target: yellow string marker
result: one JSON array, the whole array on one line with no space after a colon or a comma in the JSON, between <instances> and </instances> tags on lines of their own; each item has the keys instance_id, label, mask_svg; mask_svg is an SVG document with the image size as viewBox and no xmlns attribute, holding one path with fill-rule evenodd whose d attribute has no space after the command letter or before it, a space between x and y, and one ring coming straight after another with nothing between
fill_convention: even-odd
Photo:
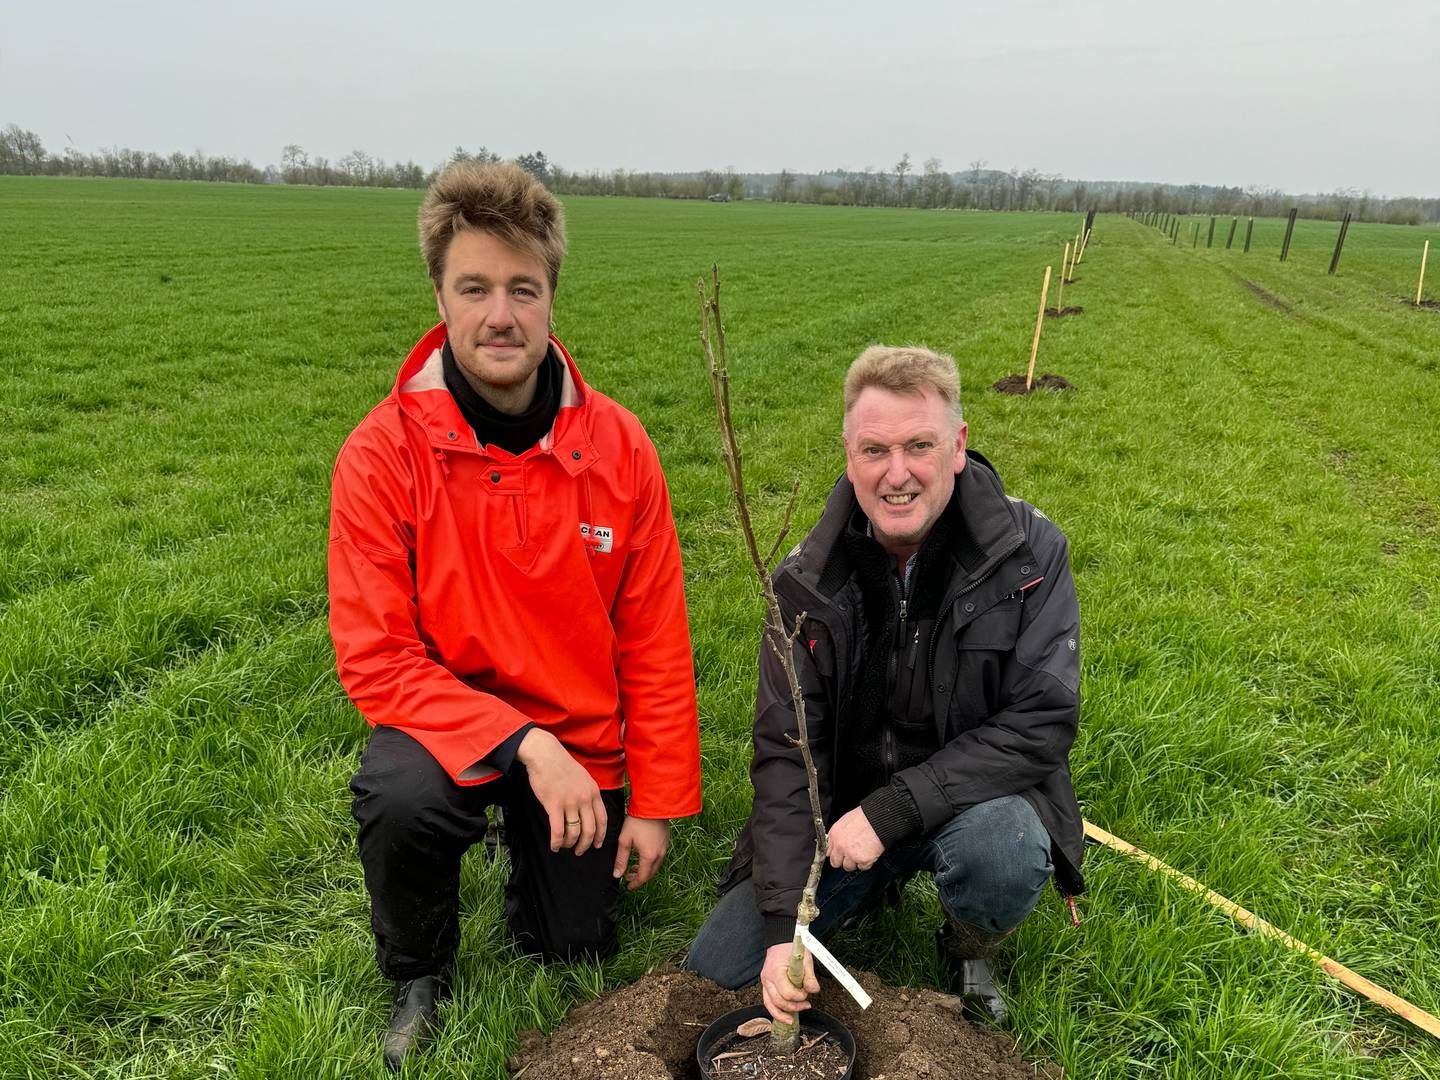
<instances>
[{"instance_id":1,"label":"yellow string marker","mask_svg":"<svg viewBox=\"0 0 1440 1080\"><path fill-rule=\"evenodd\" d=\"M1186 889L1196 893L1246 927L1279 941L1287 947L1313 960L1327 973L1348 987L1435 1037L1440 1039L1440 1019L1392 993L1274 926L1237 904L1140 849L1094 825L1086 819L1084 826L1086 837L1138 860L1149 867L1175 879Z\"/></svg>"}]
</instances>

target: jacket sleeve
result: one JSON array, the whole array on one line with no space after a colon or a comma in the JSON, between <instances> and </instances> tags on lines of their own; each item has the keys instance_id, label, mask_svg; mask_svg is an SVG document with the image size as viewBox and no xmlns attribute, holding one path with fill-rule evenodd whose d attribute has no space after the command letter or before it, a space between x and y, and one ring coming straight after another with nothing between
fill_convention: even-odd
<instances>
[{"instance_id":1,"label":"jacket sleeve","mask_svg":"<svg viewBox=\"0 0 1440 1080\"><path fill-rule=\"evenodd\" d=\"M804 761L798 742L798 726L791 689L781 661L762 634L753 736L752 780L753 802L749 827L753 844L752 881L764 926L766 947L792 940L797 908L815 851L815 836ZM826 745L833 721L821 665L834 672L833 646L827 635L811 641L810 623L791 647L805 703L807 731L812 748ZM830 806L828 770L819 770L821 806ZM782 615L791 626L796 613L782 601Z\"/></svg>"},{"instance_id":2,"label":"jacket sleeve","mask_svg":"<svg viewBox=\"0 0 1440 1080\"><path fill-rule=\"evenodd\" d=\"M980 803L1029 790L1065 764L1078 727L1080 670L1079 607L1065 537L1048 521L1036 518L1032 547L1042 579L1022 594L1022 608L1014 651L1004 658L999 699L1004 704L988 721L957 736L923 763L897 774L896 781L908 789L920 813L922 831L929 831L957 813Z\"/></svg>"},{"instance_id":3,"label":"jacket sleeve","mask_svg":"<svg viewBox=\"0 0 1440 1080\"><path fill-rule=\"evenodd\" d=\"M627 814L643 818L675 818L697 814L701 808L700 751L695 675L684 595L683 567L667 488L654 447L646 437L636 448L637 505L632 527L634 538L610 612L617 646L617 677L623 729L622 738L631 791Z\"/></svg>"},{"instance_id":4,"label":"jacket sleeve","mask_svg":"<svg viewBox=\"0 0 1440 1080\"><path fill-rule=\"evenodd\" d=\"M415 520L412 477L402 449L376 448L353 436L341 452L333 474L328 566L330 626L341 684L369 723L399 728L420 742L457 783L477 783L499 774L481 760L527 723L528 718L495 696L472 688L441 665L421 637L414 566Z\"/></svg>"}]
</instances>

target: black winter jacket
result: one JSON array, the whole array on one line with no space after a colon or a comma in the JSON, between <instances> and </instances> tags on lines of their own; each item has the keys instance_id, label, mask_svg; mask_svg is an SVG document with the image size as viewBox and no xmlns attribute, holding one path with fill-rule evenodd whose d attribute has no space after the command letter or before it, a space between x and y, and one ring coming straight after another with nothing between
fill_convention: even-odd
<instances>
[{"instance_id":1,"label":"black winter jacket","mask_svg":"<svg viewBox=\"0 0 1440 1080\"><path fill-rule=\"evenodd\" d=\"M1005 494L998 475L982 456L971 450L955 484L962 525L950 539L950 569L931 644L932 701L942 748L925 762L896 774L915 800L926 834L973 805L1016 793L1030 801L1051 837L1057 887L1066 895L1081 892L1082 822L1069 774L1068 753L1078 728L1080 667L1078 605L1064 534L1037 509ZM793 648L827 826L839 815L832 804L838 732L854 695L864 641L861 593L841 535L857 504L852 485L843 476L836 485L815 528L778 566L772 578L788 626L804 611L804 624ZM797 903L814 853L814 836L791 694L780 660L761 642L751 778L754 791L751 815L720 884L722 894L751 872L769 944L791 939Z\"/></svg>"}]
</instances>

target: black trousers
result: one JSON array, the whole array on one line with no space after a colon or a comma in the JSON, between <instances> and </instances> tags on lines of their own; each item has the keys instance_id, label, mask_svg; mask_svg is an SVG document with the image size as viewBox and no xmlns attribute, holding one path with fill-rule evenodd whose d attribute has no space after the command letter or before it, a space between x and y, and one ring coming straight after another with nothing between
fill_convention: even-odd
<instances>
[{"instance_id":1,"label":"black trousers","mask_svg":"<svg viewBox=\"0 0 1440 1080\"><path fill-rule=\"evenodd\" d=\"M548 818L531 790L525 770L518 763L507 777L476 786L457 786L422 745L396 728L376 727L349 786L354 795L352 813L359 825L358 849L371 902L378 968L396 982L445 971L452 963L459 940L459 881L462 855L486 834L488 806L501 806L511 867L504 900L508 930L521 951L549 960L600 959L614 954L620 884L612 875L625 804L623 789L602 792L608 820L604 844L577 857L567 849L550 852Z\"/></svg>"}]
</instances>

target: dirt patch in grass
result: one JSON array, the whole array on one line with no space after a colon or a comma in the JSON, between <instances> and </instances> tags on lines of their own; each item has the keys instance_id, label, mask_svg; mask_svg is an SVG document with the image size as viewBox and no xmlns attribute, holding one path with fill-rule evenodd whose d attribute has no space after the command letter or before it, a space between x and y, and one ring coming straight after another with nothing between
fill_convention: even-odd
<instances>
[{"instance_id":1,"label":"dirt patch in grass","mask_svg":"<svg viewBox=\"0 0 1440 1080\"><path fill-rule=\"evenodd\" d=\"M1425 502L1419 502L1412 506L1406 515L1411 526L1419 533L1428 534L1435 532L1440 526L1440 518L1435 509Z\"/></svg>"},{"instance_id":2,"label":"dirt patch in grass","mask_svg":"<svg viewBox=\"0 0 1440 1080\"><path fill-rule=\"evenodd\" d=\"M1070 316L1077 316L1083 314L1084 308L1080 306L1067 306L1062 309L1052 308L1047 308L1045 312L1046 318L1060 318Z\"/></svg>"},{"instance_id":3,"label":"dirt patch in grass","mask_svg":"<svg viewBox=\"0 0 1440 1080\"><path fill-rule=\"evenodd\" d=\"M719 1015L756 1002L756 991L729 992L690 973L652 974L575 1010L549 1037L527 1031L509 1064L512 1076L526 1080L699 1080L695 1049L706 1026ZM931 990L889 987L867 972L857 978L875 1000L869 1010L861 1010L835 983L824 980L816 1004L841 1020L857 1039L856 1080L909 1080L913 1078L973 1078L977 1080L1060 1080L1060 1068L1027 1064L1004 1033L975 1026L960 1015L958 999Z\"/></svg>"},{"instance_id":4,"label":"dirt patch in grass","mask_svg":"<svg viewBox=\"0 0 1440 1080\"><path fill-rule=\"evenodd\" d=\"M1035 390L1069 391L1075 389L1074 385L1062 376L1052 373L1046 373L1034 378L1030 392L1026 388L1026 378L1024 374L1015 374L1004 377L993 384L992 389L1000 393L1024 395Z\"/></svg>"},{"instance_id":5,"label":"dirt patch in grass","mask_svg":"<svg viewBox=\"0 0 1440 1080\"><path fill-rule=\"evenodd\" d=\"M1417 305L1412 297L1399 297L1400 302L1410 307L1416 307L1427 310L1434 311L1440 311L1440 300L1427 299L1423 300Z\"/></svg>"},{"instance_id":6,"label":"dirt patch in grass","mask_svg":"<svg viewBox=\"0 0 1440 1080\"><path fill-rule=\"evenodd\" d=\"M1263 303L1273 309L1287 313L1292 311L1291 306L1252 281L1242 279L1247 289Z\"/></svg>"}]
</instances>

